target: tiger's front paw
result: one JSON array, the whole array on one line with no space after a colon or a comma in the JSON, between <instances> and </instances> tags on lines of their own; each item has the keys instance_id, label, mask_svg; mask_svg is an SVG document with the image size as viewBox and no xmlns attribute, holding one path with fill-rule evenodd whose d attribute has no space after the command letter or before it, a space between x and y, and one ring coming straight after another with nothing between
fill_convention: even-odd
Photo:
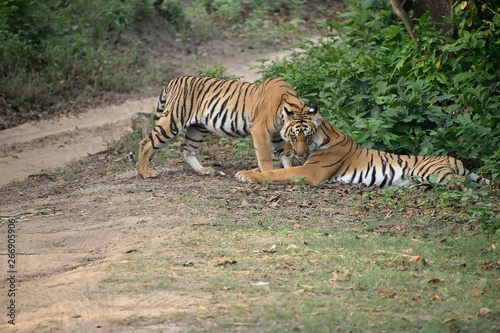
<instances>
[{"instance_id":1,"label":"tiger's front paw","mask_svg":"<svg viewBox=\"0 0 500 333\"><path fill-rule=\"evenodd\" d=\"M202 167L201 169L197 171L200 175L211 175L215 174L215 169L214 169L211 167Z\"/></svg>"},{"instance_id":2,"label":"tiger's front paw","mask_svg":"<svg viewBox=\"0 0 500 333\"><path fill-rule=\"evenodd\" d=\"M152 169L148 169L148 170L140 172L139 173L144 179L149 178L153 178L157 176L156 171Z\"/></svg>"},{"instance_id":3,"label":"tiger's front paw","mask_svg":"<svg viewBox=\"0 0 500 333\"><path fill-rule=\"evenodd\" d=\"M239 181L245 183L253 183L257 182L257 179L255 177L255 173L256 173L255 169L253 170L246 170L238 171L235 175L236 179L237 177Z\"/></svg>"}]
</instances>

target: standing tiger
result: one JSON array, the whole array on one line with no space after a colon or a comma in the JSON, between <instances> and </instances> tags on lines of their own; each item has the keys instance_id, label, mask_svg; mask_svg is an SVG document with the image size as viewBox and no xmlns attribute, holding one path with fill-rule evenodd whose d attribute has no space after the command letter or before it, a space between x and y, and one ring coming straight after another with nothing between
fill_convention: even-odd
<instances>
[{"instance_id":1,"label":"standing tiger","mask_svg":"<svg viewBox=\"0 0 500 333\"><path fill-rule=\"evenodd\" d=\"M398 155L365 148L359 145L349 136L341 132L325 120L320 113L316 113L310 120L291 120L285 124L281 132L282 137L286 141L284 155L297 155L298 159L306 160L305 165L259 173L248 171L240 171L235 175L243 182L256 182L260 181L269 182L290 183L297 177L305 177L305 184L317 184L327 181L331 182L338 181L349 183L362 183L368 186L377 185L381 187L398 187L416 185L425 181L430 181L432 174L438 174L438 182L444 182L455 176L462 176L469 175L472 181L487 184L491 182L465 169L461 161L452 157L440 156L420 156Z\"/></svg>"},{"instance_id":2,"label":"standing tiger","mask_svg":"<svg viewBox=\"0 0 500 333\"><path fill-rule=\"evenodd\" d=\"M302 119L310 116L308 106L282 78L271 78L260 84L206 77L186 76L171 80L164 88L160 96L155 117L156 123L150 135L140 142L138 172L143 178L155 176L155 171L148 168L148 162L154 151L158 149L169 139L173 138L186 129L185 139L181 146L181 153L184 161L200 174L214 174L214 169L210 167L203 167L196 157L196 152L207 135L211 132L219 136L231 136L242 137L252 134L260 171L269 171L274 169L271 152L271 146L275 148L275 152L281 157L283 166L290 166L292 162L283 155L283 142L280 133L284 123L284 113L291 113Z\"/></svg>"}]
</instances>

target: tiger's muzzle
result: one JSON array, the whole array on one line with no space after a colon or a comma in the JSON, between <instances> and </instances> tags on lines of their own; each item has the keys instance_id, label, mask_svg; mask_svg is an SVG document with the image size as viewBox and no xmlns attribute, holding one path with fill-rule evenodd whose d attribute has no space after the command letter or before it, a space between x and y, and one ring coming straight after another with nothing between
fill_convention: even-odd
<instances>
[{"instance_id":1,"label":"tiger's muzzle","mask_svg":"<svg viewBox=\"0 0 500 333\"><path fill-rule=\"evenodd\" d=\"M309 147L310 143L306 140L304 134L300 133L302 134L299 134L296 141L292 142L291 143L292 149L295 155L299 157L305 157L308 155Z\"/></svg>"}]
</instances>

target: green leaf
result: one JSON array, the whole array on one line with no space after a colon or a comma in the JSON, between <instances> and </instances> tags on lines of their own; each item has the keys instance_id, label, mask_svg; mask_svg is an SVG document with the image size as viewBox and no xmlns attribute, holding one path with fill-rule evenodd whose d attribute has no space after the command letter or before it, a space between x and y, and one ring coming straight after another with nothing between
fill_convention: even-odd
<instances>
[{"instance_id":1,"label":"green leaf","mask_svg":"<svg viewBox=\"0 0 500 333\"><path fill-rule=\"evenodd\" d=\"M471 77L472 73L468 72L460 72L453 77L453 81L456 82L460 82L468 80Z\"/></svg>"},{"instance_id":2,"label":"green leaf","mask_svg":"<svg viewBox=\"0 0 500 333\"><path fill-rule=\"evenodd\" d=\"M436 102L440 102L446 100L451 100L456 96L452 94L442 94L433 97L428 101L432 103Z\"/></svg>"},{"instance_id":3,"label":"green leaf","mask_svg":"<svg viewBox=\"0 0 500 333\"><path fill-rule=\"evenodd\" d=\"M437 72L436 74L436 78L439 82L444 84L448 82L448 77L444 74L440 72Z\"/></svg>"},{"instance_id":4,"label":"green leaf","mask_svg":"<svg viewBox=\"0 0 500 333\"><path fill-rule=\"evenodd\" d=\"M470 113L464 113L463 114L459 114L457 117L457 121L464 127L468 127L471 123Z\"/></svg>"},{"instance_id":5,"label":"green leaf","mask_svg":"<svg viewBox=\"0 0 500 333\"><path fill-rule=\"evenodd\" d=\"M469 40L469 44L474 48L476 48L477 44L477 39L473 36L471 36Z\"/></svg>"},{"instance_id":6,"label":"green leaf","mask_svg":"<svg viewBox=\"0 0 500 333\"><path fill-rule=\"evenodd\" d=\"M430 182L435 183L437 183L439 180L439 175L437 174L431 174L429 177Z\"/></svg>"}]
</instances>

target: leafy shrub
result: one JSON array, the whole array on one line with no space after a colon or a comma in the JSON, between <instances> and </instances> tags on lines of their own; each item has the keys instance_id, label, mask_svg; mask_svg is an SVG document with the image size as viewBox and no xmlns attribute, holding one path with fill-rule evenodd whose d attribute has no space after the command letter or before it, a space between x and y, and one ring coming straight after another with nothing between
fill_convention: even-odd
<instances>
[{"instance_id":1,"label":"leafy shrub","mask_svg":"<svg viewBox=\"0 0 500 333\"><path fill-rule=\"evenodd\" d=\"M264 77L280 76L289 82L306 101L320 106L326 117L364 146L400 154L447 155L458 157L469 167L486 176L495 179L500 178L500 86L499 79L500 58L499 51L500 19L498 14L492 15L491 20L477 28L470 28L462 22L460 15L456 16L459 37L455 40L440 36L430 22L430 15L426 14L420 20L418 26L420 37L418 41L410 39L403 26L391 11L388 2L374 1L354 2L343 16L344 23L325 22L322 27L328 30L317 43L306 41L299 45L299 50L284 59L260 66ZM460 12L461 8L458 3L454 10ZM335 29L341 32L337 35L331 32Z\"/></svg>"},{"instance_id":2,"label":"leafy shrub","mask_svg":"<svg viewBox=\"0 0 500 333\"><path fill-rule=\"evenodd\" d=\"M286 1L242 0L194 0L185 10L190 28L190 33L202 39L209 39L215 36L217 27L223 27L227 33L229 29L233 34L242 35L255 39L261 44L270 44L283 39L285 34L290 31L297 32L304 21L302 19L305 15L302 10L305 1L301 0Z\"/></svg>"},{"instance_id":3,"label":"leafy shrub","mask_svg":"<svg viewBox=\"0 0 500 333\"><path fill-rule=\"evenodd\" d=\"M244 7L250 10L255 10L259 9L268 12L277 12L284 11L295 12L299 12L305 4L305 0L279 0L275 1L261 0L241 0Z\"/></svg>"},{"instance_id":4,"label":"leafy shrub","mask_svg":"<svg viewBox=\"0 0 500 333\"><path fill-rule=\"evenodd\" d=\"M239 1L229 0L213 0L212 4L215 10L215 16L220 19L227 22L233 22L237 20L241 17L241 12L242 8Z\"/></svg>"},{"instance_id":5,"label":"leafy shrub","mask_svg":"<svg viewBox=\"0 0 500 333\"><path fill-rule=\"evenodd\" d=\"M67 2L55 2L8 0L0 4L0 94L0 109L6 110L4 103L19 113L36 112L41 109L53 111L59 107L61 99L75 100L86 95L100 91L129 92L138 82L137 69L145 66L145 59L141 58L139 45L124 45L119 37L133 21L136 15L149 11L153 6L144 0L138 0L122 2L118 0L104 1L90 1L82 0ZM17 116L11 113L5 116L2 111L2 123L0 127L8 126L6 119ZM69 91L78 92L70 96Z\"/></svg>"},{"instance_id":6,"label":"leafy shrub","mask_svg":"<svg viewBox=\"0 0 500 333\"><path fill-rule=\"evenodd\" d=\"M172 23L177 30L181 30L186 29L187 23L188 25L188 20L182 4L177 0L167 0L162 3L160 11L170 23Z\"/></svg>"},{"instance_id":7,"label":"leafy shrub","mask_svg":"<svg viewBox=\"0 0 500 333\"><path fill-rule=\"evenodd\" d=\"M434 200L436 207L441 209L450 207L464 210L462 214L468 221L476 223L482 230L493 234L500 229L500 219L498 216L498 192L490 188L468 188L465 190L457 190L439 185L436 189L436 197Z\"/></svg>"},{"instance_id":8,"label":"leafy shrub","mask_svg":"<svg viewBox=\"0 0 500 333\"><path fill-rule=\"evenodd\" d=\"M220 62L215 63L213 66L209 66L205 58L204 60L198 61L194 61L189 67L194 71L197 76L206 76L232 80L239 80L243 78L238 76L232 75L228 75L225 73L228 68Z\"/></svg>"}]
</instances>

